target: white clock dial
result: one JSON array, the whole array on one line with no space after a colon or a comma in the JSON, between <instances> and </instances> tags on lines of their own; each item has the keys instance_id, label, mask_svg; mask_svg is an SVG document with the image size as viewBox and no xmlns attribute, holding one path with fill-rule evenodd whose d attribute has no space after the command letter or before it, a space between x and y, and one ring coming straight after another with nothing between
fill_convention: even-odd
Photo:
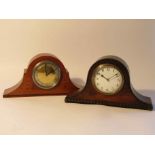
<instances>
[{"instance_id":1,"label":"white clock dial","mask_svg":"<svg viewBox=\"0 0 155 155\"><path fill-rule=\"evenodd\" d=\"M120 91L123 86L124 82L124 78L121 72L118 68L113 65L109 64L102 64L104 65L100 65L95 69L92 80L93 84L97 90L103 93L108 95L112 95Z\"/></svg>"}]
</instances>

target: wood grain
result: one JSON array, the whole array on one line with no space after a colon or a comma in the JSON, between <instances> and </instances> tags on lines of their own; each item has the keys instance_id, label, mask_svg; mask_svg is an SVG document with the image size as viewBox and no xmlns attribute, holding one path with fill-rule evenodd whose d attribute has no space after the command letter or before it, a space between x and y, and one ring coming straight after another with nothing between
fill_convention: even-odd
<instances>
[{"instance_id":1,"label":"wood grain","mask_svg":"<svg viewBox=\"0 0 155 155\"><path fill-rule=\"evenodd\" d=\"M32 58L28 67L29 68L24 70L24 74L22 80L16 85L10 88L5 90L3 96L4 98L9 97L19 97L36 96L55 95L65 95L74 91L78 90L78 88L71 82L68 71L65 68L61 61L53 55L51 54L46 53L42 53ZM47 90L43 89L40 88L35 85L32 78L33 69L37 63L41 62L39 61L45 61L43 60L48 60L53 62L57 64L60 67L61 71L61 78L58 84L58 85L53 88Z\"/></svg>"},{"instance_id":2,"label":"wood grain","mask_svg":"<svg viewBox=\"0 0 155 155\"><path fill-rule=\"evenodd\" d=\"M131 85L130 81L129 70L127 64L121 59L117 57L113 56L106 56L108 57L103 57L93 65L92 66L89 71L86 84L84 88L73 93L68 95L65 99L65 102L70 103L92 104L96 104L112 106L127 108L132 108L148 110L152 110L153 108L153 106L150 98L140 95ZM124 77L124 85L122 89L117 94L111 95L104 95L103 93L96 91L96 90L93 85L91 79L93 75L93 72L96 68L98 66L101 64L112 64L119 68L122 73L123 73Z\"/></svg>"}]
</instances>

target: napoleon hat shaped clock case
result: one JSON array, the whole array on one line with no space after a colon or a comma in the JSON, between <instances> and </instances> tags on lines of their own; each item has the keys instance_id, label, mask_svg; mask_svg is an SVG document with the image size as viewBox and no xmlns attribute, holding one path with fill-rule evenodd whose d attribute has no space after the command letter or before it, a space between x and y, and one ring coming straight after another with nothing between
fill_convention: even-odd
<instances>
[{"instance_id":1,"label":"napoleon hat shaped clock case","mask_svg":"<svg viewBox=\"0 0 155 155\"><path fill-rule=\"evenodd\" d=\"M32 58L28 67L28 69L25 69L23 79L16 85L10 88L5 90L4 93L3 97L18 97L35 96L54 95L65 95L74 91L78 89L71 81L69 77L69 73L68 72L61 61L55 56L51 54L45 53L41 53Z\"/></svg>"},{"instance_id":2,"label":"napoleon hat shaped clock case","mask_svg":"<svg viewBox=\"0 0 155 155\"><path fill-rule=\"evenodd\" d=\"M105 56L100 59L95 63L92 65L88 73L87 81L85 87L81 90L79 90L67 95L66 99L65 97L65 102L69 103L73 103L94 104L98 104L112 106L127 108L132 108L148 110L152 110L153 106L150 98L144 96L140 94L133 88L131 83L130 80L129 70L127 65L125 61L118 57L114 56Z\"/></svg>"}]
</instances>

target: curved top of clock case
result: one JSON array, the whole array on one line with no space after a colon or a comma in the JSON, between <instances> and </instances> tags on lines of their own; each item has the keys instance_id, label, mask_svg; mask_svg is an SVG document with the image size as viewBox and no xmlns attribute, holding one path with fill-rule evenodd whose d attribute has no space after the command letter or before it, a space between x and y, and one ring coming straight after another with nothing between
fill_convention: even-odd
<instances>
[{"instance_id":1,"label":"curved top of clock case","mask_svg":"<svg viewBox=\"0 0 155 155\"><path fill-rule=\"evenodd\" d=\"M57 57L52 54L46 53L41 53L37 55L31 59L29 64L28 67L27 72L29 72L30 71L31 73L36 64L40 62L41 61L45 61L46 60L51 61L59 66L62 71L65 71L66 69L63 64Z\"/></svg>"},{"instance_id":2,"label":"curved top of clock case","mask_svg":"<svg viewBox=\"0 0 155 155\"><path fill-rule=\"evenodd\" d=\"M120 69L123 74L125 81L124 86L130 86L130 79L128 66L126 62L120 58L116 56L112 56L108 55L110 56L105 56L101 58L92 65L88 73L87 81L86 85L88 84L92 86L93 88L91 78L93 74L93 72L96 68L98 66L101 64L112 64L116 66Z\"/></svg>"}]
</instances>

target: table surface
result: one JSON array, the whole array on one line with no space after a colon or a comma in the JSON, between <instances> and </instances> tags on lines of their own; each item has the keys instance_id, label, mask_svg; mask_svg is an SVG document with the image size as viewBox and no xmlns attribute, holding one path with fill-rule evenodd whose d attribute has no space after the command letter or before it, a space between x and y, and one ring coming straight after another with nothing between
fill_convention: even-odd
<instances>
[{"instance_id":1,"label":"table surface","mask_svg":"<svg viewBox=\"0 0 155 155\"><path fill-rule=\"evenodd\" d=\"M37 54L44 52L54 54L62 61L69 72L71 78L75 83L83 86L86 81L87 73L91 65L101 57L107 55L115 55L120 57L126 61L129 66L130 70L131 81L135 89L143 95L151 97L154 106L155 108L155 73L154 69L155 65L155 45L152 40L155 40L155 20L77 20L79 21L65 20L0 20L0 55L0 70L1 74L0 79L0 134L155 134L155 111L149 111L134 109L130 109L111 107L100 105L86 105L65 103L64 100L65 96L24 97L22 98L4 98L2 97L4 89L8 88L14 85L22 79L23 73L28 64L30 59Z\"/></svg>"}]
</instances>

